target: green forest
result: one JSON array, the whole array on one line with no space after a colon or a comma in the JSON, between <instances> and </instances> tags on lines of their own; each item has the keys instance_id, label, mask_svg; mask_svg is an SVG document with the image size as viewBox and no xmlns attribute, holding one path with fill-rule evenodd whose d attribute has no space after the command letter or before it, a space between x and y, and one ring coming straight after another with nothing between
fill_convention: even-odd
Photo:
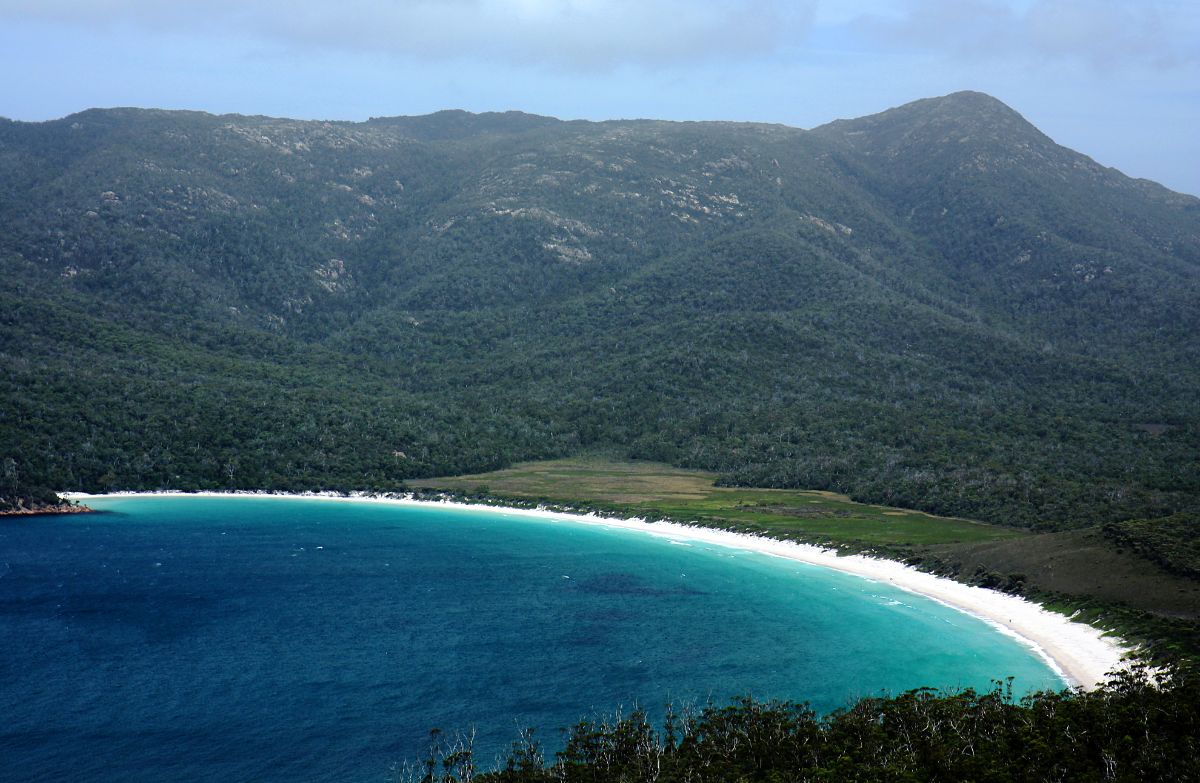
<instances>
[{"instance_id":1,"label":"green forest","mask_svg":"<svg viewBox=\"0 0 1200 783\"><path fill-rule=\"evenodd\" d=\"M519 463L599 454L621 464L662 464L703 474L711 522L759 525L769 533L829 542L811 514L798 527L746 488L835 493L823 508L862 523L847 547L876 548L945 574L1022 594L1145 640L1159 660L1195 658L1200 581L1200 200L1122 175L1054 142L1005 105L981 93L959 93L809 130L751 123L567 122L513 112L322 122L156 110L91 110L42 124L0 120L0 512L53 507L58 491L255 489L399 492L428 487L538 501L486 477ZM1183 667L1121 674L1096 692L1042 693L1015 702L1006 690L871 697L827 717L799 705L749 700L680 712L653 727L642 711L573 727L551 753L527 732L495 771L450 738L434 738L429 759L403 774L424 781L1200 780L1196 677ZM891 517L850 501L949 516L930 529L879 532ZM630 509L602 495L572 495L613 512ZM655 497L640 501L668 516L682 506ZM965 537L966 519L997 526Z\"/></svg>"},{"instance_id":2,"label":"green forest","mask_svg":"<svg viewBox=\"0 0 1200 783\"><path fill-rule=\"evenodd\" d=\"M768 125L657 122L569 123L527 115L460 113L341 124L144 110L92 110L47 123L0 122L0 423L1 495L10 506L69 489L400 489L413 480L598 449L717 472L728 485L831 490L862 500L1034 529L1068 529L1200 510L1197 303L1200 201L1121 175L1055 144L1002 103L977 93L961 93L807 131Z\"/></svg>"},{"instance_id":3,"label":"green forest","mask_svg":"<svg viewBox=\"0 0 1200 783\"><path fill-rule=\"evenodd\" d=\"M1156 684L1141 670L1113 677L1105 688L1089 693L1035 693L1016 702L1001 682L991 692L914 690L897 696L865 698L828 716L817 716L804 704L744 700L686 710L668 709L662 726L653 726L643 710L580 722L556 738L543 738L532 728L519 733L508 756L493 768L475 757L468 737L433 733L428 757L398 768L395 780L433 783L617 783L843 781L1097 781L1185 781L1200 777L1200 696L1194 676L1177 673ZM544 747L549 742L562 748L550 754Z\"/></svg>"}]
</instances>

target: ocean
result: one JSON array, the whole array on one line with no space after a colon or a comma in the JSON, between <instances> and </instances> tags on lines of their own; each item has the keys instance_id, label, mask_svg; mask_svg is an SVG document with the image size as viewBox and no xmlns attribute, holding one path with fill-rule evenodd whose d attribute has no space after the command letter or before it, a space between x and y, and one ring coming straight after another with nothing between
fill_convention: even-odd
<instances>
[{"instance_id":1,"label":"ocean","mask_svg":"<svg viewBox=\"0 0 1200 783\"><path fill-rule=\"evenodd\" d=\"M591 525L478 510L278 498L141 496L89 500L99 514L3 519L0 533L0 779L16 781L311 780L386 781L404 761L421 761L432 729L473 734L477 760L486 767L529 726L552 755L566 726L640 705L657 717L668 700L677 706L721 704L738 695L806 701L823 713L862 697L926 686L991 688L995 680L1012 676L1016 693L1065 685L1031 650L971 616L879 583L766 555Z\"/></svg>"}]
</instances>

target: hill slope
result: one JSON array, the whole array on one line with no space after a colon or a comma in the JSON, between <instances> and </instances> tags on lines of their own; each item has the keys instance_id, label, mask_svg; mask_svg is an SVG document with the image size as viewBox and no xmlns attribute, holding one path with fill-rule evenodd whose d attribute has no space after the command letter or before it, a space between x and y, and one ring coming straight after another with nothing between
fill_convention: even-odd
<instances>
[{"instance_id":1,"label":"hill slope","mask_svg":"<svg viewBox=\"0 0 1200 783\"><path fill-rule=\"evenodd\" d=\"M406 478L469 472L596 447L718 471L730 482L837 490L857 498L1018 525L1057 528L1200 509L1200 346L1200 200L1122 176L1054 143L1001 103L977 93L960 93L813 130L731 123L568 122L514 113L475 116L460 112L340 124L128 109L92 110L46 124L0 123L0 383L0 496L38 488L393 487Z\"/></svg>"}]
</instances>

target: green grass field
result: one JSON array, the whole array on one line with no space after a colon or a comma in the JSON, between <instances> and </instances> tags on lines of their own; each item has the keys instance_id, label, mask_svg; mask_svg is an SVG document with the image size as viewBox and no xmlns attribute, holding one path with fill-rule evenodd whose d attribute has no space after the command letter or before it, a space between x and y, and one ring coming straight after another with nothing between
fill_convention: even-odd
<instances>
[{"instance_id":1,"label":"green grass field","mask_svg":"<svg viewBox=\"0 0 1200 783\"><path fill-rule=\"evenodd\" d=\"M1024 536L1021 531L961 519L932 516L921 512L857 503L843 496L828 492L714 487L715 475L702 471L681 469L658 463L616 461L598 457L584 457L520 464L507 469L481 474L414 481L414 487L485 493L489 496L593 507L636 516L649 514L764 533L777 537L849 547L902 547L954 543L988 542Z\"/></svg>"}]
</instances>

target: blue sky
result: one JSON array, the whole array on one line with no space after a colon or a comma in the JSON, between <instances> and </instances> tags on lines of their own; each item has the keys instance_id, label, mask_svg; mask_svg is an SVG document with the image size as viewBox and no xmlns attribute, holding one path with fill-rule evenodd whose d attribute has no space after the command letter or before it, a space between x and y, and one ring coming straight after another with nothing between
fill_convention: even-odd
<instances>
[{"instance_id":1,"label":"blue sky","mask_svg":"<svg viewBox=\"0 0 1200 783\"><path fill-rule=\"evenodd\" d=\"M353 119L460 108L476 111L517 109L565 118L603 119L635 117L768 121L803 127L874 112L915 99L966 89L986 91L1011 105L1057 141L1134 176L1150 178L1181 191L1200 195L1200 3L1195 0L793 0L338 0L0 0L0 67L8 77L0 93L0 115L23 120L51 119L94 106L144 106L308 118Z\"/></svg>"}]
</instances>

